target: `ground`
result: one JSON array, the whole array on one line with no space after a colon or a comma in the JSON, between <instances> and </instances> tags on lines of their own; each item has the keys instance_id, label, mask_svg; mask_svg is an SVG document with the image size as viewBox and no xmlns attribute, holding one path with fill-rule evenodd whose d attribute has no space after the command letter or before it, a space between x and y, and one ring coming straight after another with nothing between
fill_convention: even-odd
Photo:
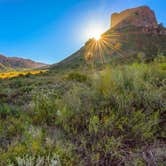
<instances>
[{"instance_id":1,"label":"ground","mask_svg":"<svg viewBox=\"0 0 166 166\"><path fill-rule=\"evenodd\" d=\"M158 56L149 62L145 62L138 59L129 63L121 63L103 64L100 66L86 66L74 69L70 68L52 68L46 72L35 75L31 74L25 75L20 75L14 78L0 79L0 165L17 165L21 163L28 163L32 162L36 165L39 161L44 165L50 165L50 163L55 161L60 165L124 165L145 165L150 162L163 166L166 158L165 153L166 147L165 136L166 84L166 60L164 56Z\"/></svg>"}]
</instances>

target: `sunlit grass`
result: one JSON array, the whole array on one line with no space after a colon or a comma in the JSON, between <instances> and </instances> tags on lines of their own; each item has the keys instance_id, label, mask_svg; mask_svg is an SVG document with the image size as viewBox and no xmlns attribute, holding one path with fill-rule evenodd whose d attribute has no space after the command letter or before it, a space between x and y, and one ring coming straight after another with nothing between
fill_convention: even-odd
<instances>
[{"instance_id":1,"label":"sunlit grass","mask_svg":"<svg viewBox=\"0 0 166 166\"><path fill-rule=\"evenodd\" d=\"M35 75L47 72L47 70L34 70L30 71L16 71L8 72L0 73L0 79L3 79L16 77L28 75L28 74Z\"/></svg>"}]
</instances>

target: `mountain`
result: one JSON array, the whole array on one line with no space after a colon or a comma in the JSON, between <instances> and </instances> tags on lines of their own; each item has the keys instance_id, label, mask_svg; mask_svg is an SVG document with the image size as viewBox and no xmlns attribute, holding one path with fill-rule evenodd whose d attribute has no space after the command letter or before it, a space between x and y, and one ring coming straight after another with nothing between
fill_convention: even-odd
<instances>
[{"instance_id":1,"label":"mountain","mask_svg":"<svg viewBox=\"0 0 166 166\"><path fill-rule=\"evenodd\" d=\"M1 55L0 56L0 70L12 69L23 68L38 68L46 66L46 64L41 63L32 61L32 60L20 58L14 57L8 57Z\"/></svg>"},{"instance_id":2,"label":"mountain","mask_svg":"<svg viewBox=\"0 0 166 166\"><path fill-rule=\"evenodd\" d=\"M136 8L128 9L119 13L113 13L111 17L111 27L125 27L129 25L133 25L139 27L153 27L157 26L157 22L155 14L150 8L146 6Z\"/></svg>"},{"instance_id":3,"label":"mountain","mask_svg":"<svg viewBox=\"0 0 166 166\"><path fill-rule=\"evenodd\" d=\"M101 58L104 63L111 63L113 59L117 59L117 63L124 62L129 62L133 60L140 59L147 61L151 61L158 54L166 54L166 28L162 24L158 24L155 14L149 7L145 6L141 6L136 8L128 9L119 13L113 13L111 17L111 24L110 28L106 32L101 35L101 38L98 42L94 39L89 39L82 48L75 53L68 57L64 60L57 64L52 66L53 69L64 68L77 68L86 64L85 58L86 59L93 62L95 58L95 63L101 61Z\"/></svg>"}]
</instances>

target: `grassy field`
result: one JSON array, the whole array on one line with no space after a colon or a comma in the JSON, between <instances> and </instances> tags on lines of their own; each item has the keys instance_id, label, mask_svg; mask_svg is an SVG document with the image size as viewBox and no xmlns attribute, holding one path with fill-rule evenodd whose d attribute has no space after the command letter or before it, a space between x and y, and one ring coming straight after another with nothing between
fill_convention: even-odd
<instances>
[{"instance_id":1,"label":"grassy field","mask_svg":"<svg viewBox=\"0 0 166 166\"><path fill-rule=\"evenodd\" d=\"M15 77L29 75L33 75L40 74L48 71L46 70L28 70L26 71L18 71L4 72L0 73L0 79L12 78Z\"/></svg>"},{"instance_id":2,"label":"grassy field","mask_svg":"<svg viewBox=\"0 0 166 166\"><path fill-rule=\"evenodd\" d=\"M17 77L0 80L0 165L27 165L31 163L34 165L50 165L56 161L57 165L71 166L82 165L138 165L145 166L147 162L156 163L161 166L165 165L166 158L165 154L166 148L165 140L166 136L165 119L166 111L166 58L161 56L148 63L140 62L135 62L128 64L111 66L105 65L99 69L87 70L87 68L75 70L71 69L59 71L52 70L35 75L31 74L26 75L19 73Z\"/></svg>"}]
</instances>

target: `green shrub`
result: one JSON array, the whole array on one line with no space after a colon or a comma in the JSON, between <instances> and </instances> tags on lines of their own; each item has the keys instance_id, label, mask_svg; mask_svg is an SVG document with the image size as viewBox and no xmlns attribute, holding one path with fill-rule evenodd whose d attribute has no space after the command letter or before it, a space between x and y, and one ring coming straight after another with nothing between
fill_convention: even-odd
<instances>
[{"instance_id":1,"label":"green shrub","mask_svg":"<svg viewBox=\"0 0 166 166\"><path fill-rule=\"evenodd\" d=\"M70 73L67 78L69 80L78 81L79 82L83 82L87 81L87 76L83 74L74 72L72 73Z\"/></svg>"},{"instance_id":2,"label":"green shrub","mask_svg":"<svg viewBox=\"0 0 166 166\"><path fill-rule=\"evenodd\" d=\"M43 95L38 94L40 95L35 96L34 101L34 105L33 109L30 113L33 120L33 123L36 124L46 124L50 125L55 123L54 122L56 118L56 112L57 112L55 100L52 98L51 98L45 94L46 95L42 94Z\"/></svg>"},{"instance_id":3,"label":"green shrub","mask_svg":"<svg viewBox=\"0 0 166 166\"><path fill-rule=\"evenodd\" d=\"M37 77L35 84L32 77L15 79L10 82L6 81L2 83L1 87L9 85L11 89L2 89L1 95L10 92L9 97L18 92L18 88L24 96L20 96L15 99L10 98L14 105L16 101L22 101L23 105L19 105L20 110L26 110L22 113L18 112L12 104L12 108L7 104L0 104L0 160L5 166L8 161L12 164L17 165L19 161L28 163L32 160L36 165L39 159L47 164L47 157L51 159L55 155L62 165L141 165L145 165L145 160L142 154L148 149L153 147L154 143L165 138L165 109L166 104L165 95L166 86L165 82L166 76L166 72L164 68L165 62L162 57L147 64L142 62L124 65L105 67L99 71L93 71L87 76L83 74L74 72L70 74L64 79L65 72L57 73L55 78L53 71L49 76ZM162 163L163 158L159 153L157 158L152 148L155 157L158 164ZM16 81L21 81L18 86L13 85ZM28 101L28 104L24 104Z\"/></svg>"},{"instance_id":4,"label":"green shrub","mask_svg":"<svg viewBox=\"0 0 166 166\"><path fill-rule=\"evenodd\" d=\"M5 119L9 116L18 117L20 116L20 112L16 109L15 108L11 108L7 103L4 103L0 105L0 119Z\"/></svg>"},{"instance_id":5,"label":"green shrub","mask_svg":"<svg viewBox=\"0 0 166 166\"><path fill-rule=\"evenodd\" d=\"M123 158L127 157L125 153L122 149L125 147L129 148L131 151L139 147L140 145L153 142L158 134L160 113L164 110L164 99L162 95L162 91L154 85L154 79L157 74L161 80L165 79L160 70L156 71L150 66L145 64L136 64L138 63L128 66L117 67L116 69L106 69L94 76L93 84L90 90L84 87L83 91L78 83L76 86L63 96L60 103L65 107L59 107L57 118L58 125L64 130L68 139L76 145L76 151L78 152L75 157L80 159L80 163L86 164L87 162L91 164L106 164L114 163L116 166ZM88 100L84 100L87 96ZM141 162L141 158L140 160L137 162Z\"/></svg>"}]
</instances>

